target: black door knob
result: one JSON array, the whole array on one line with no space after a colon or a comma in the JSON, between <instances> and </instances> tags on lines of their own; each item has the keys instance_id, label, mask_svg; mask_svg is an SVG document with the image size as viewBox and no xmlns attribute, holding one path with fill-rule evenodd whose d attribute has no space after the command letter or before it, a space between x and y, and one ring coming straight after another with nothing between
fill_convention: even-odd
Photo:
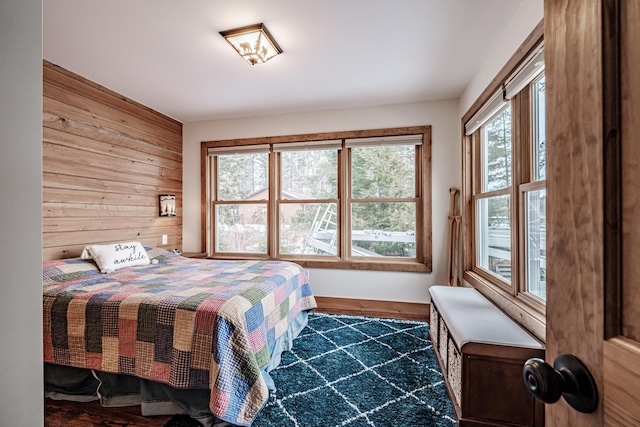
<instances>
[{"instance_id":1,"label":"black door knob","mask_svg":"<svg viewBox=\"0 0 640 427\"><path fill-rule=\"evenodd\" d=\"M562 397L575 409L581 412L588 413L594 412L598 406L598 395L596 383L586 366L574 356L566 354L561 354L555 359L553 368L543 360L538 358L533 358L526 361L523 368L523 374L525 386L534 397L546 403L555 403Z\"/></svg>"}]
</instances>

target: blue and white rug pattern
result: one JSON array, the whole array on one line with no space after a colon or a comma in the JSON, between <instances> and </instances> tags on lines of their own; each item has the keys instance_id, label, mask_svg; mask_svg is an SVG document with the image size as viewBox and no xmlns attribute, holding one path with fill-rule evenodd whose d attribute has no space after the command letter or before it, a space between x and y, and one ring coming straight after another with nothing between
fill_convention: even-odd
<instances>
[{"instance_id":1,"label":"blue and white rug pattern","mask_svg":"<svg viewBox=\"0 0 640 427\"><path fill-rule=\"evenodd\" d=\"M253 423L253 427L366 426L383 427L456 426L452 405L428 334L429 323L381 318L312 313L309 318L309 324L295 341L293 349L284 353L279 367L271 372L277 389Z\"/></svg>"}]
</instances>

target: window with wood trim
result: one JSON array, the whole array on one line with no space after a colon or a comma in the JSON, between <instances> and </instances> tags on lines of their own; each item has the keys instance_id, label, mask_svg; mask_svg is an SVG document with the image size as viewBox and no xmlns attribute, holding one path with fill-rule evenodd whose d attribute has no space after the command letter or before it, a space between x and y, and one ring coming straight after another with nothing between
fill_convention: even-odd
<instances>
[{"instance_id":1,"label":"window with wood trim","mask_svg":"<svg viewBox=\"0 0 640 427\"><path fill-rule=\"evenodd\" d=\"M542 322L546 298L546 149L545 126L545 84L543 46L539 45L507 78L493 96L480 106L465 124L465 194L467 202L466 222L467 232L464 279L477 287L491 289L490 293L500 294L521 310L534 314Z\"/></svg>"},{"instance_id":2,"label":"window with wood trim","mask_svg":"<svg viewBox=\"0 0 640 427\"><path fill-rule=\"evenodd\" d=\"M308 267L344 268L405 271L431 271L431 201L430 126L236 140L203 142L203 187L206 248L210 258L260 258L292 260Z\"/></svg>"}]
</instances>

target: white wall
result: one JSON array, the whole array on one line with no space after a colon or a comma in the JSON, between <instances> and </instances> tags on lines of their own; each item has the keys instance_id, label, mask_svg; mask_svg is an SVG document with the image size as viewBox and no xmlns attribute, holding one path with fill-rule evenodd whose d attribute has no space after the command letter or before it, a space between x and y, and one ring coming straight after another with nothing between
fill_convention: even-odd
<instances>
[{"instance_id":1,"label":"white wall","mask_svg":"<svg viewBox=\"0 0 640 427\"><path fill-rule=\"evenodd\" d=\"M413 302L428 302L428 286L436 284L444 284L446 277L446 259L449 198L449 187L460 187L461 179L460 169L461 161L458 107L458 100L393 105L355 109L323 111L272 116L185 123L183 129L183 251L198 251L200 244L200 141L311 133L425 125L432 125L432 233L433 273L407 273L317 269L310 269L310 281L315 294L321 296Z\"/></svg>"},{"instance_id":2,"label":"white wall","mask_svg":"<svg viewBox=\"0 0 640 427\"><path fill-rule=\"evenodd\" d=\"M0 159L0 198L3 202L3 208L0 212L0 230L2 237L0 253L0 426L30 427L43 425L42 322L42 219L42 150L42 0L1 1L0 4Z\"/></svg>"},{"instance_id":3,"label":"white wall","mask_svg":"<svg viewBox=\"0 0 640 427\"><path fill-rule=\"evenodd\" d=\"M432 125L432 184L433 201L432 218L433 272L429 274L316 269L311 270L311 283L316 295L325 296L415 302L428 302L428 287L435 284L444 284L446 276L447 220L449 204L449 188L461 186L461 118L498 73L543 17L543 0L523 0L495 44L489 47L485 59L458 100L395 105L356 109L325 111L274 116L209 121L184 124L183 173L184 199L183 246L185 251L195 251L199 249L200 235L200 142L206 140L228 139L293 134L421 125Z\"/></svg>"},{"instance_id":4,"label":"white wall","mask_svg":"<svg viewBox=\"0 0 640 427\"><path fill-rule=\"evenodd\" d=\"M544 0L523 0L497 41L488 51L483 62L462 94L459 101L459 113L460 119L489 85L492 80L516 52L519 47L543 18Z\"/></svg>"}]
</instances>

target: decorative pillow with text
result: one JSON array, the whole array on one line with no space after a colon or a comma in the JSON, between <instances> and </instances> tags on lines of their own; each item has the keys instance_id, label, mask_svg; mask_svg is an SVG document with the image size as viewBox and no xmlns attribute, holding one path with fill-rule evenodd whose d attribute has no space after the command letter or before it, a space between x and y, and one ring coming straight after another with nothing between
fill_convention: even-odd
<instances>
[{"instance_id":1,"label":"decorative pillow with text","mask_svg":"<svg viewBox=\"0 0 640 427\"><path fill-rule=\"evenodd\" d=\"M141 242L128 242L103 245L90 245L85 247L81 256L82 259L93 259L102 273L110 273L116 270L127 267L151 264L146 251Z\"/></svg>"}]
</instances>

